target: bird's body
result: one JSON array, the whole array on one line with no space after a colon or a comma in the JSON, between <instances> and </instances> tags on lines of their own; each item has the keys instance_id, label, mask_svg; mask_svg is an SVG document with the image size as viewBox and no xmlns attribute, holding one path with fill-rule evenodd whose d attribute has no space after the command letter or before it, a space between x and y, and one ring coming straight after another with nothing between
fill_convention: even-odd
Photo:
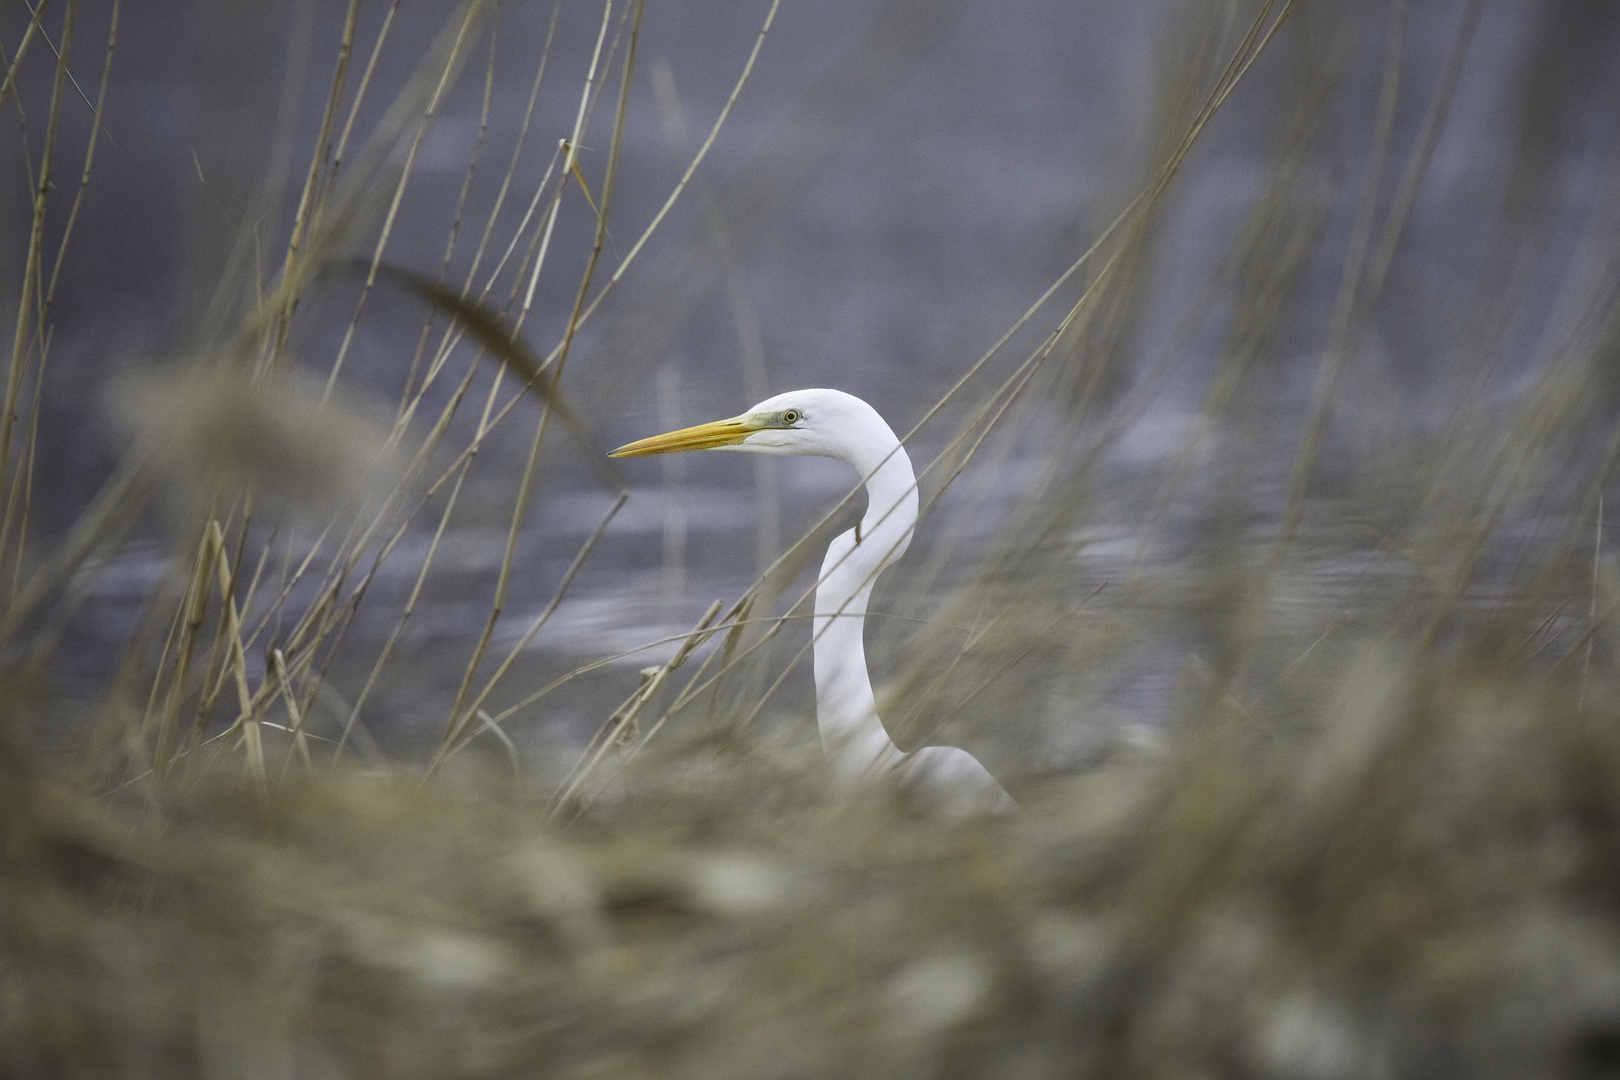
<instances>
[{"instance_id":1,"label":"bird's body","mask_svg":"<svg viewBox=\"0 0 1620 1080\"><path fill-rule=\"evenodd\" d=\"M954 747L932 746L904 755L890 739L880 719L866 665L863 632L869 597L877 575L907 550L918 519L916 478L903 446L883 418L863 400L837 390L813 389L786 393L763 401L738 417L668 433L621 447L613 456L634 456L694 449L729 449L747 452L825 456L848 462L858 470L868 490L868 507L858 526L835 537L828 547L816 593L813 632L818 728L837 786L846 794L889 775L952 811L1006 810L1015 804L973 755Z\"/></svg>"}]
</instances>

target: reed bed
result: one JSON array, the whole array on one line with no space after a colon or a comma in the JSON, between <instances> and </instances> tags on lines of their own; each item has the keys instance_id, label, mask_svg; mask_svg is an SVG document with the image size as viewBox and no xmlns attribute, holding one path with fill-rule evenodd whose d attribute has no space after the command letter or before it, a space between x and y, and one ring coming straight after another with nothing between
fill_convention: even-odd
<instances>
[{"instance_id":1,"label":"reed bed","mask_svg":"<svg viewBox=\"0 0 1620 1080\"><path fill-rule=\"evenodd\" d=\"M1154 72L1150 148L1023 316L898 421L919 464L925 514L914 550L879 585L868 639L887 725L904 748L940 741L971 747L1021 803L1016 814L948 819L890 789L835 801L803 693L812 569L857 492L778 550L762 542L759 580L631 655L535 659L581 592L632 574L605 554L632 489L604 455L603 418L706 295L726 295L744 353L761 348L737 262L844 120L882 99L937 14L889 3L757 163L722 184L703 177L779 14L763 1L711 128L687 116L668 67L647 68L641 0L596 8L585 33L555 15L541 40L514 39L502 8L471 0L410 53L391 9L349 5L335 40L288 54L332 81L313 122L280 127L272 171L174 356L117 371L110 393L122 455L99 491L56 532L34 522L56 283L89 185L102 128L67 116L107 94L72 77L88 24L116 63L121 6L70 0L3 24L32 196L0 442L5 679L0 684L0 1072L7 1076L1609 1076L1620 1066L1620 727L1610 618L1618 589L1604 506L1616 459L1614 192L1560 186L1572 173L1556 142L1588 117L1550 49L1501 84L1526 110L1497 204L1478 212L1477 270L1447 291L1425 276L1424 241L1452 217L1425 202L1485 15L1465 0L1438 33L1418 11L1264 0L1167 14ZM1174 242L1249 95L1263 95L1267 154L1216 265L1186 290ZM120 560L140 548L158 565L110 656L73 656ZM470 99L477 115L454 208L414 199L441 115ZM567 553L547 551L545 597L519 604L546 500L586 492L601 518ZM643 118L686 149L661 196L621 209L627 141ZM495 100L496 71L515 50L535 73L527 106ZM446 553L470 524L489 550L471 589ZM454 631L434 597L467 589ZM790 490L754 474L767 509ZM1410 61L1419 41L1444 43L1430 66Z\"/></svg>"}]
</instances>

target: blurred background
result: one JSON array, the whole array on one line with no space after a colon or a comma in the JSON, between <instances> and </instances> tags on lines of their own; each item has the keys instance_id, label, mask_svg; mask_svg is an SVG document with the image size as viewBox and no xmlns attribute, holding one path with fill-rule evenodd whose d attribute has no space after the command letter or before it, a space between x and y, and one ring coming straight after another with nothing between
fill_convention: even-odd
<instances>
[{"instance_id":1,"label":"blurred background","mask_svg":"<svg viewBox=\"0 0 1620 1080\"><path fill-rule=\"evenodd\" d=\"M579 3L497 5L464 33L444 5L249 1L125 10L107 2L6 7L0 31L15 77L3 216L7 309L33 306L44 362L24 373L17 399L39 402L27 550L46 550L79 520L131 442L121 374L217 352L281 274L312 158L334 184L362 145L376 149L370 201L338 247L455 284L472 279L542 357L563 340L592 249L609 158L617 161L594 292L634 253L611 293L570 341L559 386L600 447L724 415L784 389L828 385L865 397L906 434L1097 240L1105 245L908 444L920 466L956 445L1000 382L1056 331L1056 352L947 489L950 461L923 481L931 506L914 553L881 584L869 638L881 682L901 679L906 657L947 655L1000 611L1025 624L1047 573L1084 602L1054 673L1032 656L1013 682L1047 689L1067 729L984 750L1020 771L1070 767L1119 724L1162 725L1188 660L1219 665L1220 637L1195 614L1227 601L1149 598L1138 587L1223 560L1233 543L1306 533L1325 544L1301 569L1298 603L1334 605L1335 582L1423 578L1422 560L1390 543L1395 517L1433 502L1409 485L1416 463L1458 458L1459 416L1480 423L1577 351L1612 347L1620 16L1598 0L1293 5L1161 189L1162 170L1262 10L1253 4L679 2L638 9ZM730 603L851 489L842 465L710 454L627 463L619 473L630 494L538 635L522 638L616 498L577 444L548 434L509 553L506 544L535 421L531 402L482 441L454 505L436 488L376 569L325 679L352 704L395 635L359 720L382 738L436 740L480 631L524 650L497 699L509 705L572 667L685 633L713 599ZM447 320L415 297L337 277L302 294L285 340L286 363L386 421L421 391L406 441L424 437L476 350L438 342ZM152 591L190 552L158 511L113 549L64 628L54 677L87 698L104 689ZM574 743L676 645L665 642L557 690L512 730ZM20 279L33 230L31 187L47 157L56 189L40 221L48 255L70 234L43 313ZM822 542L851 519L848 507L767 581L761 607L784 612L813 580ZM646 245L638 242L725 108L768 17L770 30L712 147ZM433 91L431 124L387 128L389 113L445 54L455 68ZM467 440L494 367L485 359L444 444ZM802 717L809 704L809 664L799 661L773 701ZM556 157L589 89L593 103L569 183ZM101 133L81 202L71 204L99 99ZM1026 566L1007 547L1036 534L1063 543ZM769 653L783 670L808 638L797 621ZM964 713L955 738L970 744L998 714ZM1604 411L1613 382L1599 372L1582 393ZM447 357L457 373L428 386L420 372ZM1116 602L1135 612L1128 635L1106 620Z\"/></svg>"}]
</instances>

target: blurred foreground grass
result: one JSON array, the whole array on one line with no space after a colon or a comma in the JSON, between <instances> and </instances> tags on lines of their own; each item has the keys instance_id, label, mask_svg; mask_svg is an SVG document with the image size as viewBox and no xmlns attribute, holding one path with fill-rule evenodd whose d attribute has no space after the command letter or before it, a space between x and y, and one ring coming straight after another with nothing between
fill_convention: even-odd
<instances>
[{"instance_id":1,"label":"blurred foreground grass","mask_svg":"<svg viewBox=\"0 0 1620 1080\"><path fill-rule=\"evenodd\" d=\"M468 256L457 205L439 278L393 267L387 252L418 152L463 69L501 34L485 4L462 7L375 124L348 143L360 100L344 47L282 257L262 266L240 242L186 362L120 384L133 449L71 531L41 548L26 531L54 275L42 237L62 223L41 194L28 252L3 433L6 677L0 697L0 1075L31 1076L1605 1076L1620 1071L1620 725L1609 618L1617 589L1602 508L1615 463L1616 260L1601 228L1574 242L1514 201L1489 226L1494 250L1465 299L1422 305L1440 347L1420 377L1379 371L1371 329L1405 298L1387 296L1479 10L1465 3L1442 70L1402 90L1407 10L1256 3L1203 12L1163 47L1153 158L1093 245L920 428L927 517L871 631L889 725L904 746L936 738L973 746L1023 804L1007 817L943 821L885 791L847 806L831 801L811 719L772 697L804 638L794 561L819 555L815 529L745 596L716 608L636 690L620 665L599 673L622 705L575 768L520 757L551 699L509 689L622 501L614 472L581 468L612 506L530 622L508 634L507 594L553 444L598 463L596 435L560 373L664 217L606 243L642 8L604 9L569 139L546 165L520 165L526 118L496 193L476 187L485 135L470 149L462 198L485 217ZM1273 155L1229 252L1168 349L1147 347L1177 185L1197 183L1199 139L1245 80L1288 59ZM398 676L442 536L463 515L500 522L508 537L481 634L457 651L436 751L396 760L367 742L379 689ZM165 566L98 697L68 696L55 682L59 653L107 561L135 534L161 538ZM344 363L390 289L430 310L379 415ZM1353 91L1372 32L1378 91L1357 176L1339 173L1329 103ZM1157 404L1178 394L1195 402L1150 460L1124 449ZM641 374L605 347L669 293L629 302L588 362L622 382ZM894 4L835 79L868 69L914 12ZM1551 159L1529 142L1509 161L1513 193L1546 191ZM705 193L712 234L746 191ZM548 258L580 276L534 300ZM1121 703L1144 670L1158 677L1148 710ZM552 248L564 201L585 227ZM594 129L599 150L588 177L572 150ZM1563 270L1550 302L1536 258ZM1613 192L1583 210L1612 221Z\"/></svg>"},{"instance_id":2,"label":"blurred foreground grass","mask_svg":"<svg viewBox=\"0 0 1620 1080\"><path fill-rule=\"evenodd\" d=\"M1231 715L1157 748L1123 745L1084 774L1024 787L1020 814L949 824L877 798L839 811L823 800L813 745L708 744L643 759L620 802L565 830L546 825L542 797L473 772L424 787L414 775L328 770L254 791L217 776L168 794L98 796L64 784L14 745L4 754L0 1044L11 1075L768 1076L1607 1076L1614 1068L1620 1010L1620 717L1609 703L1578 705L1569 687L1483 648L1449 661L1370 648L1330 680L1290 736L1260 738Z\"/></svg>"}]
</instances>

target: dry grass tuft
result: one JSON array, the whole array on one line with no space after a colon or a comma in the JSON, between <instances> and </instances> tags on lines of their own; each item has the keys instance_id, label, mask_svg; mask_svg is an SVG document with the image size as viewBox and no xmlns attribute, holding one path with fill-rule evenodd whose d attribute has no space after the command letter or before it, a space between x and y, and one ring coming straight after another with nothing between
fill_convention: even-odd
<instances>
[{"instance_id":1,"label":"dry grass tuft","mask_svg":"<svg viewBox=\"0 0 1620 1080\"><path fill-rule=\"evenodd\" d=\"M114 415L133 435L138 453L146 456L182 506L200 501L199 493L253 490L268 500L271 517L293 511L323 523L334 514L353 514L384 499L398 484L404 464L389 446L389 424L356 402L324 397L320 387L286 375L259 376L229 367L207 368L194 365L124 377L111 393Z\"/></svg>"},{"instance_id":2,"label":"dry grass tuft","mask_svg":"<svg viewBox=\"0 0 1620 1080\"><path fill-rule=\"evenodd\" d=\"M13 1073L217 1075L256 1071L305 1074L635 1076L1149 1076L1198 1072L1252 1076L1605 1075L1619 1034L1620 948L1615 850L1620 838L1620 713L1580 706L1539 671L1487 657L1399 659L1369 647L1288 738L1267 738L1228 719L1147 752L1125 748L1091 771L1030 790L1018 816L947 824L878 798L837 811L814 787L818 770L786 749L732 742L640 768L626 799L565 829L545 826L534 793L337 770L252 791L219 774L175 795L105 797L64 785L10 747L4 827L5 930L0 1043Z\"/></svg>"}]
</instances>

